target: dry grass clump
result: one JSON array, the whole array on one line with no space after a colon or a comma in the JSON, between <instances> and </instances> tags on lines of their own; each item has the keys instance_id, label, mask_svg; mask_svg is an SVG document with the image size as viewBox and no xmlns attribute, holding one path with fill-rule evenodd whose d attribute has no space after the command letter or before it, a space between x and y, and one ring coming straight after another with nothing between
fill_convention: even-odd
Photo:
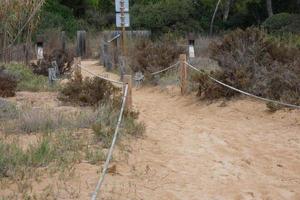
<instances>
[{"instance_id":1,"label":"dry grass clump","mask_svg":"<svg viewBox=\"0 0 300 200\"><path fill-rule=\"evenodd\" d=\"M117 88L109 82L96 77L92 78L88 78L83 79L82 76L77 74L74 79L69 82L62 88L60 92L59 99L64 102L68 102L79 105L86 106L95 106L99 104L104 101L114 101L118 99L120 94L119 89Z\"/></svg>"},{"instance_id":2,"label":"dry grass clump","mask_svg":"<svg viewBox=\"0 0 300 200\"><path fill-rule=\"evenodd\" d=\"M16 76L12 75L14 74L8 72L3 66L0 66L0 97L10 97L15 96L15 95L17 88L17 84L18 82Z\"/></svg>"},{"instance_id":3,"label":"dry grass clump","mask_svg":"<svg viewBox=\"0 0 300 200\"><path fill-rule=\"evenodd\" d=\"M159 40L154 42L149 39L142 39L137 42L133 53L131 54L135 57L131 58L132 62L132 69L134 72L138 71L142 72L147 75L154 72L161 70L170 66L174 61L178 60L179 55L184 52L183 48L177 46L175 42L171 42L170 40L166 39Z\"/></svg>"},{"instance_id":4,"label":"dry grass clump","mask_svg":"<svg viewBox=\"0 0 300 200\"><path fill-rule=\"evenodd\" d=\"M85 110L81 110L70 112L55 110L46 107L36 108L21 108L17 109L15 106L8 104L1 105L1 100L0 102L0 111L4 111L0 115L0 120L6 120L7 122L3 124L5 134L6 133L18 132L25 133L51 133L60 130L73 130L85 128L90 128L96 121L99 115L99 111L94 109L86 108Z\"/></svg>"},{"instance_id":5,"label":"dry grass clump","mask_svg":"<svg viewBox=\"0 0 300 200\"><path fill-rule=\"evenodd\" d=\"M118 117L120 113L120 109L111 104L104 104L99 107L99 111L100 111L99 117L96 122L92 127L95 134L97 138L101 141L104 146L105 147L109 147L111 143L117 123ZM124 116L120 131L121 134L124 135L140 136L144 133L145 129L145 125L144 124L137 121L137 120L139 113L135 111L129 111L127 110L124 114Z\"/></svg>"},{"instance_id":6,"label":"dry grass clump","mask_svg":"<svg viewBox=\"0 0 300 200\"><path fill-rule=\"evenodd\" d=\"M17 117L18 115L18 111L15 105L9 102L4 99L0 98L0 121L3 121L13 119Z\"/></svg>"},{"instance_id":7,"label":"dry grass clump","mask_svg":"<svg viewBox=\"0 0 300 200\"><path fill-rule=\"evenodd\" d=\"M237 88L247 91L256 95L295 104L300 104L300 78L300 51L295 48L288 47L283 44L269 41L267 35L259 29L253 28L249 28L244 31L239 29L226 35L220 43L215 42L210 45L210 49L211 57L219 62L221 70L217 72L214 72L213 76L226 83ZM205 75L198 75L198 77L194 79L199 82L199 93L204 94L205 97L212 98L229 97L235 94L230 92L225 88L220 86L216 86L216 83L212 83ZM219 90L225 90L222 92Z\"/></svg>"}]
</instances>

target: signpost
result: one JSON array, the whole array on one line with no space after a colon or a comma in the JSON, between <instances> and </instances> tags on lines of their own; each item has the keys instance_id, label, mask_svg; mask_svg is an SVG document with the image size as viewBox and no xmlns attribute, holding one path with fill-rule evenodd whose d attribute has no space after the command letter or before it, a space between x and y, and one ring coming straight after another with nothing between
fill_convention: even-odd
<instances>
[{"instance_id":1,"label":"signpost","mask_svg":"<svg viewBox=\"0 0 300 200\"><path fill-rule=\"evenodd\" d=\"M122 52L124 57L126 54L125 40L126 34L125 36L126 27L129 27L130 25L129 5L129 0L115 0L116 12L116 26L122 30L121 40L122 46Z\"/></svg>"}]
</instances>

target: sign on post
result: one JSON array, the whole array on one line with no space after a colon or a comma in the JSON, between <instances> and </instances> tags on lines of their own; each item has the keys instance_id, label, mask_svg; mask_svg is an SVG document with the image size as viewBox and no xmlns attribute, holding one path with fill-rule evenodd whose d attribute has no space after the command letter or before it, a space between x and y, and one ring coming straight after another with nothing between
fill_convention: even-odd
<instances>
[{"instance_id":1,"label":"sign on post","mask_svg":"<svg viewBox=\"0 0 300 200\"><path fill-rule=\"evenodd\" d=\"M123 12L129 12L129 0L115 0L115 6L116 12L122 12L121 7L121 1L125 2L124 3L124 8Z\"/></svg>"},{"instance_id":2,"label":"sign on post","mask_svg":"<svg viewBox=\"0 0 300 200\"><path fill-rule=\"evenodd\" d=\"M123 18L121 13L116 13L116 26L119 27L124 27L122 26L126 27L130 27L130 17L129 13L124 13L124 17Z\"/></svg>"}]
</instances>

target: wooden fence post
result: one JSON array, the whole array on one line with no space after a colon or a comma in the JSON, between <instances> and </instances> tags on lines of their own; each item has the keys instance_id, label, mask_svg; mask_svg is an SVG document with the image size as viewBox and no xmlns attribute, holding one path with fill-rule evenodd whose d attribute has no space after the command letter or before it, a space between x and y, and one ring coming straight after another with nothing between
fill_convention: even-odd
<instances>
[{"instance_id":1,"label":"wooden fence post","mask_svg":"<svg viewBox=\"0 0 300 200\"><path fill-rule=\"evenodd\" d=\"M83 57L83 59L86 55L86 31L77 31L77 48L76 46L77 52L77 56L79 57Z\"/></svg>"},{"instance_id":2,"label":"wooden fence post","mask_svg":"<svg viewBox=\"0 0 300 200\"><path fill-rule=\"evenodd\" d=\"M82 78L81 68L79 67L81 64L81 57L74 57L74 72L72 76L74 77L71 77L75 79L79 78Z\"/></svg>"},{"instance_id":3,"label":"wooden fence post","mask_svg":"<svg viewBox=\"0 0 300 200\"><path fill-rule=\"evenodd\" d=\"M179 59L180 61L180 69L179 67L180 78L181 94L183 95L187 94L187 89L188 85L187 80L187 68L186 61L187 59L186 54L181 54Z\"/></svg>"},{"instance_id":4,"label":"wooden fence post","mask_svg":"<svg viewBox=\"0 0 300 200\"><path fill-rule=\"evenodd\" d=\"M130 75L125 75L124 78L124 84L128 84L128 91L126 101L126 107L127 109L131 109L132 107L132 76Z\"/></svg>"}]
</instances>

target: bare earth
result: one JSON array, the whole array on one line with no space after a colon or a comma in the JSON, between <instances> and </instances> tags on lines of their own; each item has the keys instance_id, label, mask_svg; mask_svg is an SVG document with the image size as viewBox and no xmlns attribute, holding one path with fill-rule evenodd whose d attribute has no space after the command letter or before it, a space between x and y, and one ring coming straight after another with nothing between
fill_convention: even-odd
<instances>
[{"instance_id":1,"label":"bare earth","mask_svg":"<svg viewBox=\"0 0 300 200\"><path fill-rule=\"evenodd\" d=\"M220 106L220 102L211 104L197 101L194 97L180 97L178 90L171 93L162 92L157 88L144 88L133 92L134 104L140 112L140 120L145 122L147 129L144 138L129 142L130 150L128 161L117 161L117 175L110 176L106 179L101 198L106 199L125 199L180 200L187 199L191 200L208 199L266 199L300 199L300 111L281 111L274 114L267 113L265 103L244 99L238 99L230 102L224 107ZM95 176L94 183L98 180Z\"/></svg>"},{"instance_id":2,"label":"bare earth","mask_svg":"<svg viewBox=\"0 0 300 200\"><path fill-rule=\"evenodd\" d=\"M200 101L193 96L180 97L178 89L163 91L158 88L143 88L133 91L134 106L140 111L140 120L146 123L146 132L143 138L128 141L123 140L115 153L118 154L119 150L124 150L127 156L115 156L111 165L117 165L117 174L107 174L104 185L101 190L99 199L116 200L231 200L300 200L300 111L280 111L273 114L267 112L265 104L245 98L235 99L224 105L220 102L211 103ZM99 178L101 167L88 164L83 162L75 166L74 177L62 184L56 184L55 195L57 199L89 199ZM44 191L49 182L59 182L59 178L54 176L38 183L34 186L35 190ZM90 70L99 74L103 74L103 69L96 65L95 61L82 62Z\"/></svg>"}]
</instances>

